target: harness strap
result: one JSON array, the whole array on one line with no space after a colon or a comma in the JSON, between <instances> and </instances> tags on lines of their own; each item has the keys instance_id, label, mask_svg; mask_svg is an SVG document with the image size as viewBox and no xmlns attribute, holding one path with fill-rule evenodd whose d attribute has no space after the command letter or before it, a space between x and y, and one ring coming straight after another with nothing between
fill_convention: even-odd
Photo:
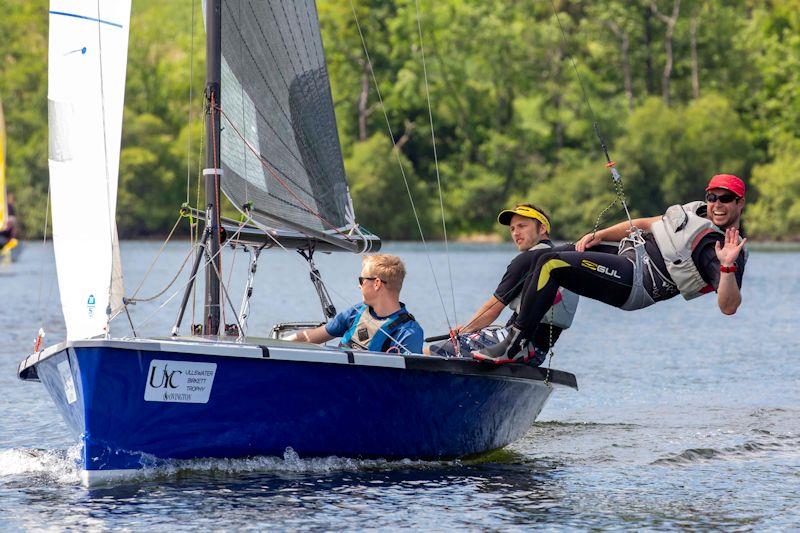
<instances>
[{"instance_id":1,"label":"harness strap","mask_svg":"<svg viewBox=\"0 0 800 533\"><path fill-rule=\"evenodd\" d=\"M631 291L629 296L625 303L621 306L621 309L630 311L645 308L655 303L653 299L644 286L644 264L647 263L648 269L651 262L649 257L645 250L645 242L642 236L641 231L637 229L620 241L619 256L632 247L634 251L634 259L626 257L634 266Z\"/></svg>"},{"instance_id":2,"label":"harness strap","mask_svg":"<svg viewBox=\"0 0 800 533\"><path fill-rule=\"evenodd\" d=\"M411 314L407 312L402 313L394 320L388 325L388 331L385 332L393 336L396 330L403 324L410 322L415 321L415 317ZM387 337L382 346L380 350L386 352L393 340L387 336Z\"/></svg>"}]
</instances>

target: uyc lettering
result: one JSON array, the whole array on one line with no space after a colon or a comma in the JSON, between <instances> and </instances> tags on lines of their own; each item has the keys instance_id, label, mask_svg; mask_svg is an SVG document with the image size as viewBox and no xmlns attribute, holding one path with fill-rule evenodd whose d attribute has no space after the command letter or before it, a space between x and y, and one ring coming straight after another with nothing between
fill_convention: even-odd
<instances>
[{"instance_id":1,"label":"uyc lettering","mask_svg":"<svg viewBox=\"0 0 800 533\"><path fill-rule=\"evenodd\" d=\"M160 380L158 384L155 383L157 367L154 366L151 370L149 381L149 385L154 388L170 388L174 389L179 387L174 383L175 375L183 372L179 370L169 371L167 365L165 365L160 376Z\"/></svg>"}]
</instances>

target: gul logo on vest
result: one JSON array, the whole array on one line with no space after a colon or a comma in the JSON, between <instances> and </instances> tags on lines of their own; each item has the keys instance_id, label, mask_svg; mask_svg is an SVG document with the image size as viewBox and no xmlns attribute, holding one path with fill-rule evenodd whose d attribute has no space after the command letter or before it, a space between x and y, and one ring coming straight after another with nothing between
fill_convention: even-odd
<instances>
[{"instance_id":1,"label":"gul logo on vest","mask_svg":"<svg viewBox=\"0 0 800 533\"><path fill-rule=\"evenodd\" d=\"M208 403L216 371L216 364L195 362L158 360L153 360L147 373L144 397L145 401L183 403Z\"/></svg>"},{"instance_id":2,"label":"gul logo on vest","mask_svg":"<svg viewBox=\"0 0 800 533\"><path fill-rule=\"evenodd\" d=\"M621 279L620 275L617 273L616 269L611 269L605 266L583 259L581 262L581 266L618 279Z\"/></svg>"}]
</instances>

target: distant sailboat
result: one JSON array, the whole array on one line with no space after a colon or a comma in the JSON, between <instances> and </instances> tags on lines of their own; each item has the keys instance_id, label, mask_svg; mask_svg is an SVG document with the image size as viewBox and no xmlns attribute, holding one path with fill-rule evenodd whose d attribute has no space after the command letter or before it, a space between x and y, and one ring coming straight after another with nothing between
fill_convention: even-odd
<instances>
[{"instance_id":1,"label":"distant sailboat","mask_svg":"<svg viewBox=\"0 0 800 533\"><path fill-rule=\"evenodd\" d=\"M6 175L6 150L7 146L5 122L2 103L0 100L0 261L12 261L16 259L21 249L21 242L16 238L15 221L13 207L10 203L7 190Z\"/></svg>"},{"instance_id":2,"label":"distant sailboat","mask_svg":"<svg viewBox=\"0 0 800 533\"><path fill-rule=\"evenodd\" d=\"M252 224L225 227L224 238L241 244L279 246L303 251L310 264L314 250L362 252L380 247L380 239L359 231L347 186L314 0L270 0L254 4L228 0L206 0L207 58L206 207L197 211L206 221L191 276L206 264L206 299L201 336L178 336L191 287L189 283L170 338L111 337L108 323L125 306L115 216L130 1L113 0L77 4L66 0L51 0L49 57L50 163L55 251L68 340L32 354L19 364L19 378L44 384L74 435L82 444L82 480L91 486L169 459L282 455L289 446L301 456L348 456L398 458L460 457L503 447L526 433L556 385L577 386L572 374L520 365L486 366L470 360L417 355L402 356L280 341L279 336L292 325L277 324L271 340L247 337L241 311L235 328L221 323L220 238L220 188ZM324 287L317 276L313 278L327 315Z\"/></svg>"}]
</instances>

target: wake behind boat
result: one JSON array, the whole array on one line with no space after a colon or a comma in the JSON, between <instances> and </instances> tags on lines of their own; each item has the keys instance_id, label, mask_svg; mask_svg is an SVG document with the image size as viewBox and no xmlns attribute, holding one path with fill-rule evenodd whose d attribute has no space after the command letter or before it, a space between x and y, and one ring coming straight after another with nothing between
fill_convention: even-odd
<instances>
[{"instance_id":1,"label":"wake behind boat","mask_svg":"<svg viewBox=\"0 0 800 533\"><path fill-rule=\"evenodd\" d=\"M267 247L301 251L327 317L333 308L312 258L315 250L362 253L380 248L380 240L358 226L346 181L314 0L291 2L273 0L243 12L237 2L206 0L207 53L205 207L184 207L205 222L171 338L139 338L127 308L136 298L125 298L115 218L130 2L105 0L83 7L64 0L52 0L50 13L49 102L53 234L67 341L36 352L19 364L19 378L43 383L75 436L82 444L82 481L88 485L100 483L162 460L283 454L289 446L302 456L344 456L397 458L446 458L477 454L505 446L522 436L531 426L556 384L576 388L572 374L522 365L486 366L468 359L415 355L394 355L288 342L280 339L301 325L277 324L270 339L247 337L247 318L259 253ZM221 277L220 245L230 244L250 253L249 276L234 324L222 323L221 306L233 304ZM192 337L179 335L193 284L201 266L205 266L206 296L202 324L191 324ZM220 190L242 212L244 223L219 219ZM132 337L112 338L110 331L114 317L128 317ZM102 45L76 47L76 41ZM121 329L127 325L118 319L112 326Z\"/></svg>"}]
</instances>

